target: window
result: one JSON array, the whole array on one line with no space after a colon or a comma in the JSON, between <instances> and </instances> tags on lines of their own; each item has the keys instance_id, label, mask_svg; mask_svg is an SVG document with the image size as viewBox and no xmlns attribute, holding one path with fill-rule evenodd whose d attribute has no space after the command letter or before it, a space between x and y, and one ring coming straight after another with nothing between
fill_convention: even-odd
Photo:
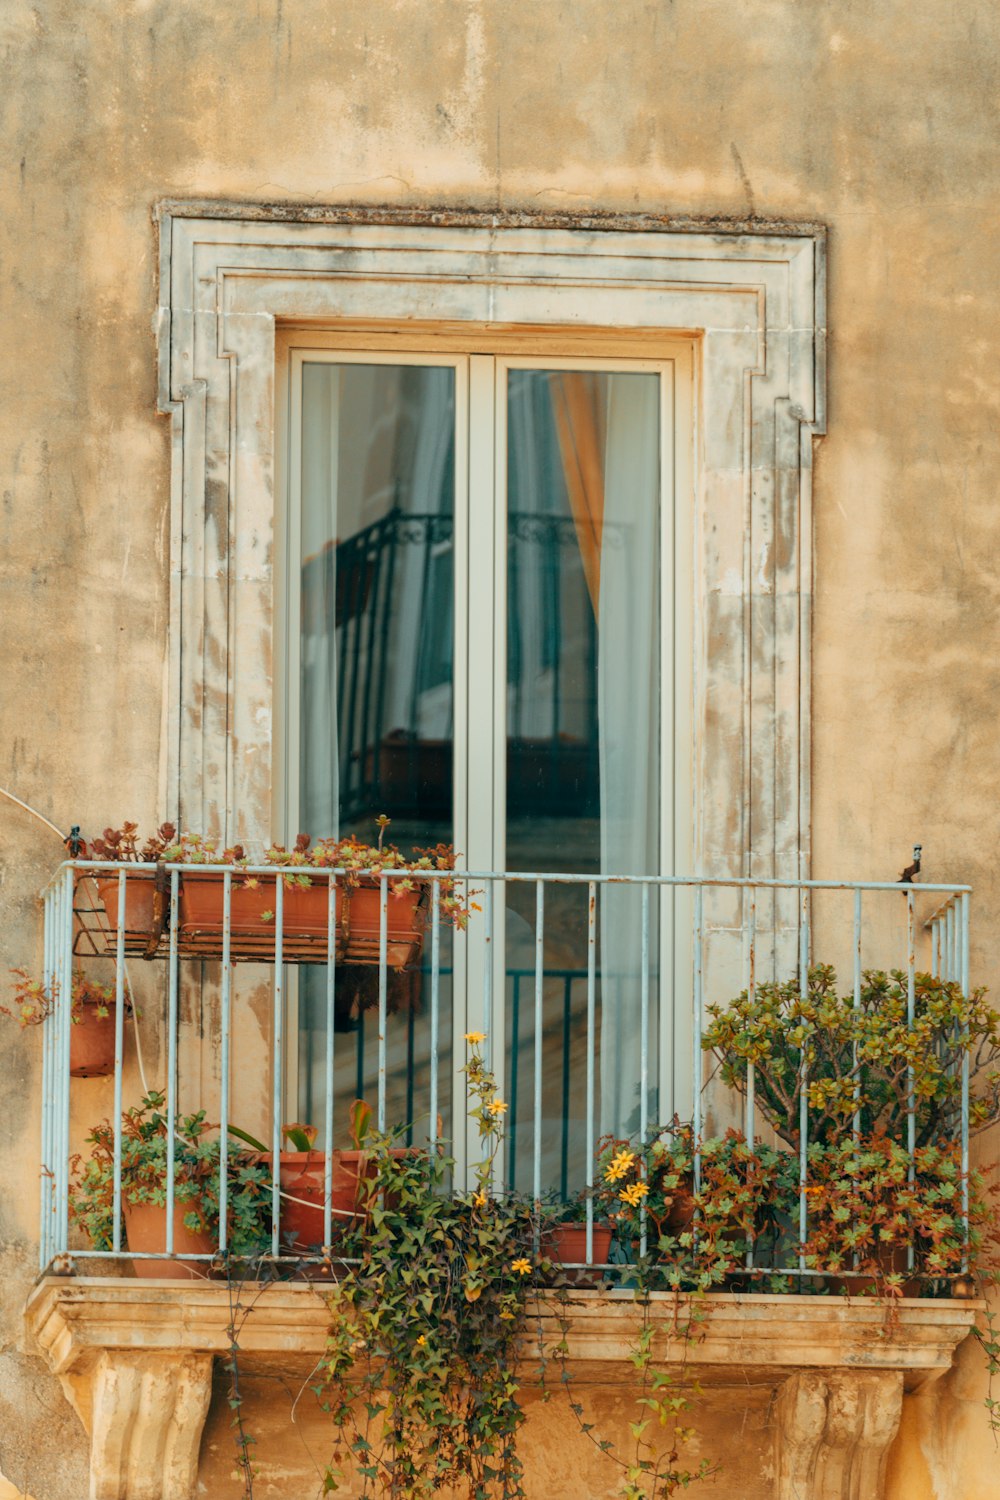
<instances>
[{"instance_id":1,"label":"window","mask_svg":"<svg viewBox=\"0 0 1000 1500\"><path fill-rule=\"evenodd\" d=\"M334 348L289 332L283 366L288 383L288 482L284 537L285 629L278 721L286 726L281 810L286 833L371 835L380 812L392 818L392 839L407 850L453 842L468 870L656 875L690 868L691 662L690 345L658 346L658 358L529 353ZM494 962L494 994L503 996L506 1054L498 1062L511 1103L506 1171L512 1184L525 1186L534 1122L529 1078L534 1048L535 889L512 881L492 914L495 943L488 954L483 922L474 916L466 935L448 938L442 958L449 1045L456 1058L463 1031L478 1028L482 967ZM578 1080L584 1065L588 889L585 883L550 887L544 932L545 1185L573 1190L585 1169ZM637 1125L640 892L608 888L601 903L598 945L601 1128L626 1133ZM390 1116L417 1122L426 1111L429 1040L422 974L403 972L391 980ZM375 1090L374 972L344 968L338 978L335 1090L342 1101ZM303 970L297 984L299 1051L295 1091L300 1118L319 1118L326 1052L325 979ZM684 966L680 957L659 977L664 1108L673 1109L671 988ZM653 943L675 954L671 931L681 899L664 896Z\"/></svg>"},{"instance_id":2,"label":"window","mask_svg":"<svg viewBox=\"0 0 1000 1500\"><path fill-rule=\"evenodd\" d=\"M164 813L189 828L218 832L230 842L274 836L294 826L286 785L291 780L288 687L288 573L290 348L342 353L467 368L470 411L476 409L478 359L524 359L557 373L575 360L667 360L674 375L674 618L683 623L682 589L689 588L692 651L661 655L661 670L685 663L694 689L659 698L675 721L672 739L661 716L661 786L691 778L688 799L676 790L675 861L711 878L799 878L809 874L811 509L811 449L825 422L825 233L819 224L775 225L760 233L638 216L601 221L316 206L298 220L262 218L259 205L160 204L159 404L172 430L171 579L162 777ZM496 525L507 443L489 423L479 435L455 419L456 485L489 497L486 509L454 510L456 617L453 651L472 641L468 613L491 620L496 649L510 655L513 673L554 667L553 601L541 602L533 640L509 648L496 616L507 595L496 583L507 534ZM269 999L248 973L239 1061L231 1069L233 1111L252 1130L263 1104L256 1081L278 1051ZM710 990L729 995L745 971L740 905L722 896L705 914ZM484 766L465 751L453 759L455 843L471 858L476 829L507 835L505 809L473 799L466 775ZM455 725L507 739L496 727L497 673L481 678L457 657L452 665ZM670 1077L670 1059L690 1057L689 1040L664 1029L660 1033L660 1112L685 1099ZM765 966L794 940L794 920L757 913L758 958ZM216 1032L196 1028L205 1077L221 1068ZM665 765L672 746L685 746L691 758L678 777ZM495 741L490 775L495 798L507 795ZM430 668L417 681L424 712L430 714L434 685ZM212 1015L214 977L206 973L201 1015ZM470 578L473 561L490 574L485 595ZM508 399L494 372L487 383L497 404ZM300 1070L288 1080L289 1109L298 1093ZM440 646L427 639L428 660L444 661Z\"/></svg>"}]
</instances>

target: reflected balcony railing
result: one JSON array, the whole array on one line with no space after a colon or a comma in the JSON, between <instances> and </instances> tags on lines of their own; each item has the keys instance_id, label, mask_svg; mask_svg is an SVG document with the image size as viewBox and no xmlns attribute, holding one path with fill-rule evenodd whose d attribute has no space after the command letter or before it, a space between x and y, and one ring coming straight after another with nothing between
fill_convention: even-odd
<instances>
[{"instance_id":1,"label":"reflected balcony railing","mask_svg":"<svg viewBox=\"0 0 1000 1500\"><path fill-rule=\"evenodd\" d=\"M385 871L369 878L369 912L362 922L347 870L310 869L311 911L276 867L120 864L80 859L64 862L44 893L44 980L52 1005L43 1030L41 1268L56 1261L176 1260L177 1126L184 1113L202 1110L219 1138L218 1231L214 1248L182 1254L186 1265L227 1255L228 1162L248 1121L279 1163L302 1058L296 1002L305 965L324 1002L312 1067L316 1110L317 1241L312 1258L328 1257L337 1229L331 1189L344 1143L338 1133L359 1083L368 1086L378 1130L399 1130L411 1147L449 1151L461 1175L475 1162L475 1143L463 1110L466 1033L477 1032L506 1103L506 1143L494 1180L494 1192L518 1191L539 1201L579 1196L586 1222L586 1266L594 1265L596 1160L601 1138L611 1135L645 1141L680 1117L690 1126L697 1191L701 1140L732 1125L752 1143L766 1133L750 1066L741 1094L723 1086L702 1044L709 1011L772 982L794 981L806 992L813 960L833 963L859 1006L867 970L898 970L913 1027L919 975L929 974L969 992L970 887L957 885L515 872ZM161 1196L166 1212L162 1249L130 1250L123 1227L123 1113L153 1089L162 1095L167 1140ZM110 1244L87 1244L70 1211L74 1165L96 1114L110 1115ZM73 1076L73 972L94 973L112 993L113 1058L103 1082ZM808 1278L810 1119L803 1105L799 1132L796 1249L770 1270ZM372 975L370 1008L337 1027L338 987L360 952ZM968 1239L970 1079L966 1052L958 1087L963 1219ZM269 1259L282 1264L291 1255L281 1224L286 1187L271 1173ZM449 879L470 907L465 930L452 931L441 896ZM246 921L246 879L274 901L263 923ZM912 1167L917 1149L917 1104L911 1088L901 1129ZM391 890L396 880L418 888L408 933ZM416 975L404 1013L392 1014L393 974ZM210 886L215 905L206 914L192 899Z\"/></svg>"}]
</instances>

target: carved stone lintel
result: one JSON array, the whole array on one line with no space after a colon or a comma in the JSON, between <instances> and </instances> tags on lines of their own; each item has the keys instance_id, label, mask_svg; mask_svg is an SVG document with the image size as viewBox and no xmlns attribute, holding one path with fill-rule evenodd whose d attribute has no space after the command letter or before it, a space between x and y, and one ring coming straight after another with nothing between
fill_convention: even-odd
<instances>
[{"instance_id":1,"label":"carved stone lintel","mask_svg":"<svg viewBox=\"0 0 1000 1500\"><path fill-rule=\"evenodd\" d=\"M778 1500L882 1500L887 1452L900 1424L904 1378L900 1372L815 1371L798 1373L784 1382L777 1399L775 1432Z\"/></svg>"},{"instance_id":2,"label":"carved stone lintel","mask_svg":"<svg viewBox=\"0 0 1000 1500\"><path fill-rule=\"evenodd\" d=\"M114 1349L101 1352L91 1369L83 1391L80 1377L63 1377L67 1393L91 1435L91 1475L89 1500L191 1500L196 1482L200 1441L211 1395L212 1357L208 1354L174 1351L127 1351Z\"/></svg>"}]
</instances>

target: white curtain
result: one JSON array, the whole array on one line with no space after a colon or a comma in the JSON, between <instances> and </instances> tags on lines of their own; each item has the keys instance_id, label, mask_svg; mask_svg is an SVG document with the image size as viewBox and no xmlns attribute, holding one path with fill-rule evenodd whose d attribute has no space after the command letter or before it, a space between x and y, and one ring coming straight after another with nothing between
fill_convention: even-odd
<instances>
[{"instance_id":1,"label":"white curtain","mask_svg":"<svg viewBox=\"0 0 1000 1500\"><path fill-rule=\"evenodd\" d=\"M601 552L598 647L598 709L601 804L601 870L604 875L657 873L659 858L659 505L659 381L650 375L609 375L604 517ZM609 885L602 890L600 925L601 979L601 1131L624 1137L638 1128L640 1096L641 888ZM656 900L650 893L650 956L655 956ZM655 1014L655 985L651 982L650 1007Z\"/></svg>"}]
</instances>

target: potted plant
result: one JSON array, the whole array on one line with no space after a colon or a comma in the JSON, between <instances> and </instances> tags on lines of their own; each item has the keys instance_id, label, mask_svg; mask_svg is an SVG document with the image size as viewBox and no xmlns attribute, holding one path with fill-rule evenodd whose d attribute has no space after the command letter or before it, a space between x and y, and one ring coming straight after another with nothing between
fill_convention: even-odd
<instances>
[{"instance_id":1,"label":"potted plant","mask_svg":"<svg viewBox=\"0 0 1000 1500\"><path fill-rule=\"evenodd\" d=\"M922 973L915 974L911 1020L906 972L865 971L859 996L839 994L834 968L821 964L810 969L804 995L799 980L759 984L753 997L745 990L728 1006L712 1005L703 1044L717 1055L722 1079L745 1095L749 1065L753 1064L756 1107L780 1138L796 1149L780 1192L784 1205L777 1218L797 1225L801 1190L798 1171L801 1109L805 1103L807 1127L805 1262L836 1290L875 1290L894 1296L957 1277L967 1256L972 1272L991 1277L997 1241L982 1179L975 1172L962 1184L960 1142L964 1063L977 1086L969 1101L969 1126L978 1130L1000 1118L1000 1017L985 1002L982 988L965 995L956 983ZM969 1200L969 1239L966 1247L961 1207L964 1186ZM915 1150L908 1149L911 1119Z\"/></svg>"},{"instance_id":2,"label":"potted plant","mask_svg":"<svg viewBox=\"0 0 1000 1500\"><path fill-rule=\"evenodd\" d=\"M326 1245L324 1207L326 1199L326 1154L314 1147L318 1132L315 1126L296 1122L282 1126L282 1138L290 1149L280 1151L279 1174L281 1202L279 1235L282 1247L288 1254L303 1255L322 1251ZM331 1151L331 1238L337 1243L362 1212L363 1182L374 1175L375 1164L365 1142L371 1128L372 1109L364 1100L355 1100L349 1112L352 1149ZM240 1128L231 1126L229 1131L256 1151L270 1174L273 1155L262 1142ZM408 1154L407 1148L393 1148L398 1155Z\"/></svg>"},{"instance_id":3,"label":"potted plant","mask_svg":"<svg viewBox=\"0 0 1000 1500\"><path fill-rule=\"evenodd\" d=\"M750 1246L761 1263L775 1262L786 1239L797 1179L797 1165L789 1153L775 1150L756 1140L751 1146L742 1133L729 1129L722 1136L701 1140L698 1153L699 1181L695 1187L695 1136L692 1124L675 1119L669 1127L656 1130L644 1144L608 1137L599 1144L596 1197L615 1226L619 1240L638 1258L645 1231L647 1260L670 1286L710 1286L743 1271Z\"/></svg>"},{"instance_id":4,"label":"potted plant","mask_svg":"<svg viewBox=\"0 0 1000 1500\"><path fill-rule=\"evenodd\" d=\"M328 882L311 880L307 874L265 875L243 873L250 861L241 843L226 849L199 835L185 834L163 854L168 862L192 865L229 865L236 871L230 885L230 918L231 952L234 957L258 957L265 961L275 958L275 928L276 888L279 877L282 881L283 910L282 935L286 958L327 958L329 933ZM224 876L216 869L202 873L184 872L180 885L179 941L184 952L198 951L217 956L221 952L224 926ZM272 845L257 863L304 866L310 839L302 834L291 852ZM343 955L340 938L341 896L335 889L335 959Z\"/></svg>"},{"instance_id":5,"label":"potted plant","mask_svg":"<svg viewBox=\"0 0 1000 1500\"><path fill-rule=\"evenodd\" d=\"M442 915L456 927L464 926L468 911L450 874L455 864L454 849L444 844L407 856L383 839L389 820L380 816L377 842L371 845L356 838L311 840L301 833L292 848L272 844L257 863L275 867L275 874L246 873L250 860L241 844L222 849L216 840L188 832L178 836L173 824L165 824L140 847L137 826L128 822L120 829L109 829L89 847L92 858L124 863L155 862L158 870L136 872L126 882L125 951L152 955L161 940L169 906L168 864L231 866L230 927L232 957L274 960L278 879L282 881L282 935L284 956L291 960L327 960L329 944L329 881L318 873L324 870L344 870L334 881L334 959L354 965L377 965L380 957L381 877L384 871L415 871L387 880L387 964L396 971L419 959L426 924L430 881L420 879L420 872L437 872ZM180 882L179 949L184 956L220 956L224 924L224 876L219 869L184 872ZM118 877L101 873L95 879L110 926L109 948L118 936Z\"/></svg>"},{"instance_id":6,"label":"potted plant","mask_svg":"<svg viewBox=\"0 0 1000 1500\"><path fill-rule=\"evenodd\" d=\"M604 1278L602 1268L609 1263L613 1234L612 1225L596 1214L592 1222L591 1239L592 1250L589 1267L587 1253L587 1210L588 1193L586 1189L572 1202L543 1207L544 1223L540 1236L540 1254L555 1266L566 1268L563 1273L565 1283L580 1286L598 1285Z\"/></svg>"},{"instance_id":7,"label":"potted plant","mask_svg":"<svg viewBox=\"0 0 1000 1500\"><path fill-rule=\"evenodd\" d=\"M87 978L81 969L73 972L71 987L70 1075L76 1077L105 1076L113 1071L115 1050L115 1015L116 993L114 986L100 984ZM20 967L10 970L15 977L12 1004L0 1006L0 1013L13 1017L23 1026L41 1024L52 1012L58 991L56 981L47 986ZM130 1005L126 992L126 1007Z\"/></svg>"},{"instance_id":8,"label":"potted plant","mask_svg":"<svg viewBox=\"0 0 1000 1500\"><path fill-rule=\"evenodd\" d=\"M126 952L148 955L155 951L167 917L169 896L165 882L151 870L138 870L128 874L125 885L124 938ZM165 823L140 845L137 823L124 822L120 828L106 828L102 835L83 847L83 856L90 859L125 864L155 864L163 860L165 851L177 837L173 823ZM92 876L109 925L109 949L114 949L121 920L119 876L115 873L99 871Z\"/></svg>"},{"instance_id":9,"label":"potted plant","mask_svg":"<svg viewBox=\"0 0 1000 1500\"><path fill-rule=\"evenodd\" d=\"M136 1276L190 1279L208 1275L208 1264L184 1257L215 1254L219 1242L221 1143L206 1122L203 1110L175 1120L173 1249L177 1260L134 1260ZM168 1123L163 1092L154 1092L123 1112L121 1126L121 1203L124 1252L162 1254L166 1249ZM90 1155L74 1157L70 1202L71 1218L85 1230L95 1250L108 1251L113 1247L115 1131L109 1120L96 1125L87 1138ZM227 1248L230 1256L250 1258L270 1246L271 1173L257 1153L232 1151L227 1154Z\"/></svg>"},{"instance_id":10,"label":"potted plant","mask_svg":"<svg viewBox=\"0 0 1000 1500\"><path fill-rule=\"evenodd\" d=\"M930 1281L957 1281L967 1260L973 1271L993 1259L1000 1239L995 1208L981 1174L973 1170L968 1179L969 1234L966 1242L962 1208L962 1153L958 1143L917 1145L912 1164L908 1150L880 1129L858 1138L847 1135L837 1141L809 1147L807 1196L809 1233L804 1249L808 1267L828 1274L828 1285L834 1290L914 1296Z\"/></svg>"}]
</instances>

